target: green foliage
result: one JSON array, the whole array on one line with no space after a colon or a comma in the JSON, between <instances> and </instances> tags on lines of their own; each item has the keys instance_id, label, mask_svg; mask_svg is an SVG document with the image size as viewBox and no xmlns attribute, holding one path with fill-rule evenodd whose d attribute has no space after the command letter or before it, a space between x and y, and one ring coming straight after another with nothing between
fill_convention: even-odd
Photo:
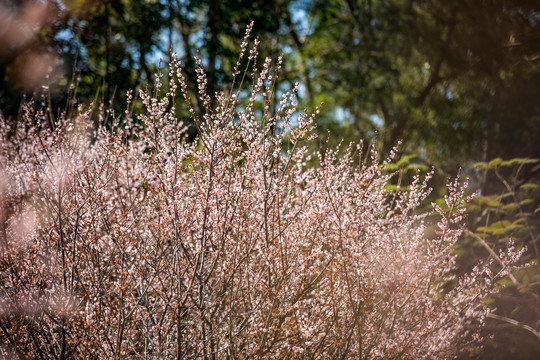
<instances>
[{"instance_id":1,"label":"green foliage","mask_svg":"<svg viewBox=\"0 0 540 360\"><path fill-rule=\"evenodd\" d=\"M198 96L197 79L194 56L198 55L207 70L207 88L214 104L216 91L226 90L226 85L231 83L231 75L239 55L240 45L246 27L253 19L255 23L252 33L261 39L260 57L271 56L275 59L284 48L293 46L293 39L289 34L294 31L295 23L292 18L289 0L267 1L232 1L200 0L178 1L171 0L65 1L49 2L51 7L44 22L30 25L40 27L39 35L20 46L11 43L5 44L0 33L0 46L6 46L6 51L0 49L0 105L6 118L16 119L20 102L25 94L29 96L44 83L51 88L49 101L55 114L74 98L81 103L100 101L104 103L111 101L116 115L122 114L125 107L124 98L127 91L133 88L136 97L139 89L144 88L155 80L155 76L170 58L170 50L176 51L182 61L186 78L197 115L202 116L205 112ZM45 46L55 59L50 80L42 79L37 87L24 87L16 85L12 69L17 59L25 53ZM26 5L32 1L22 1L6 9L16 14L23 13ZM190 117L182 101L177 100L177 114L181 119ZM287 69L287 76L282 76L288 87L298 79L293 70ZM70 82L76 86L75 92L70 94ZM192 127L189 135L193 140L195 131ZM24 68L25 72L32 72L31 68ZM169 76L166 71L161 76Z\"/></svg>"},{"instance_id":2,"label":"green foliage","mask_svg":"<svg viewBox=\"0 0 540 360\"><path fill-rule=\"evenodd\" d=\"M466 161L484 158L531 156L540 152L537 139L540 134L539 111L536 100L540 94L538 62L538 42L534 40L540 25L537 20L538 2L523 0L510 2L430 1L363 1L328 0L315 2L311 16L313 29L304 52L311 62L316 83L313 87L325 95L325 102L332 104L324 114L331 123L337 107L344 116L336 120L343 125L340 135L371 137L376 130L386 153L399 140L404 140L403 149L407 152L419 153L425 161L453 172Z\"/></svg>"},{"instance_id":3,"label":"green foliage","mask_svg":"<svg viewBox=\"0 0 540 360\"><path fill-rule=\"evenodd\" d=\"M540 271L538 267L539 259L540 223L537 209L540 203L540 183L538 159L526 158L517 158L506 160L496 158L492 160L473 164L479 178L477 185L481 190L469 207L469 232L462 245L461 254L463 261L472 265L474 257L489 257L493 262L494 273L503 269L504 259L498 259L499 249L503 249L512 244L517 247L528 249L522 259L528 266L512 274L514 275L499 282L504 289L499 294L495 294L488 303L495 309L498 317L489 321L487 333L492 335L493 339L486 342L480 356L484 358L502 359L513 358L529 358L530 354L540 352L540 339L538 335L540 320L540 312L535 302L540 294Z\"/></svg>"},{"instance_id":4,"label":"green foliage","mask_svg":"<svg viewBox=\"0 0 540 360\"><path fill-rule=\"evenodd\" d=\"M522 166L528 164L534 164L539 162L539 159L520 158L516 158L509 160L504 161L504 160L500 158L496 158L488 162L478 162L474 164L475 169L480 170L493 170L502 167L507 167L511 168L517 166ZM531 184L535 186L535 184ZM525 185L520 185L523 186Z\"/></svg>"}]
</instances>

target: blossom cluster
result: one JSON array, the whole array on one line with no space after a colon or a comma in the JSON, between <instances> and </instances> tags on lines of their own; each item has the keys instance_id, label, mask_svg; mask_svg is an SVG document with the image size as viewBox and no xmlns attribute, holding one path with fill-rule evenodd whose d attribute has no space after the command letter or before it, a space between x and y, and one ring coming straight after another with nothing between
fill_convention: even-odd
<instances>
[{"instance_id":1,"label":"blossom cluster","mask_svg":"<svg viewBox=\"0 0 540 360\"><path fill-rule=\"evenodd\" d=\"M436 206L439 230L434 238L426 236L427 214L419 210L430 191L427 178L416 177L409 191L389 190L392 175L383 171L394 155L381 162L372 148L364 149L362 145L311 152L306 143L314 137L315 117L296 112L296 87L275 100L278 72L267 59L257 71L255 46L248 55L253 64L253 87L241 110L242 83L250 75L235 68L235 85L228 91L208 95L205 76L200 60L198 92L205 109L201 119L192 106L179 62L174 58L169 66L168 91L161 96L162 77L158 76L154 92L139 92L145 111L133 118L130 111L110 122L101 114L95 127L95 109L79 107L71 116L63 114L52 123L49 113L32 103L26 105L17 128L11 128L0 121L0 355L39 358L228 358L232 359L275 358L451 358L462 346L478 340L479 326L489 311L481 300L494 289L496 279L506 273L492 274L490 262L481 263L469 273L457 276L454 246L461 233L465 184L451 184L444 208ZM186 124L175 115L177 90L184 97L199 135L195 142L186 142ZM512 249L503 254L509 270L520 252ZM241 48L246 53L248 33Z\"/></svg>"}]
</instances>

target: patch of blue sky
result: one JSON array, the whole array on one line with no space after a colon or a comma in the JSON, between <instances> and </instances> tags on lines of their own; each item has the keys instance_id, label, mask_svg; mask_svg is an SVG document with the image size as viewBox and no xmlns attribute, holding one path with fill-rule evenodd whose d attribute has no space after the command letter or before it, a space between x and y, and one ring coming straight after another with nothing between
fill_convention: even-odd
<instances>
[{"instance_id":1,"label":"patch of blue sky","mask_svg":"<svg viewBox=\"0 0 540 360\"><path fill-rule=\"evenodd\" d=\"M166 31L162 31L159 35L159 45L153 49L155 50L147 55L146 59L149 64L153 64L157 66L161 60L167 59L170 51L169 47L172 47L173 52L176 52L181 59L185 54L184 49L180 44L180 37L177 31L173 31L171 34L171 44L169 44L169 33L167 29Z\"/></svg>"},{"instance_id":2,"label":"patch of blue sky","mask_svg":"<svg viewBox=\"0 0 540 360\"><path fill-rule=\"evenodd\" d=\"M312 1L308 0L295 0L290 3L289 8L293 24L295 24L296 29L302 40L310 34L312 28L310 25L310 10L312 5Z\"/></svg>"},{"instance_id":3,"label":"patch of blue sky","mask_svg":"<svg viewBox=\"0 0 540 360\"><path fill-rule=\"evenodd\" d=\"M352 114L349 110L339 106L333 110L333 119L340 124L344 124L350 122L352 118Z\"/></svg>"},{"instance_id":4,"label":"patch of blue sky","mask_svg":"<svg viewBox=\"0 0 540 360\"><path fill-rule=\"evenodd\" d=\"M377 114L373 114L369 116L370 120L377 128L381 128L384 124L384 122L382 118Z\"/></svg>"}]
</instances>

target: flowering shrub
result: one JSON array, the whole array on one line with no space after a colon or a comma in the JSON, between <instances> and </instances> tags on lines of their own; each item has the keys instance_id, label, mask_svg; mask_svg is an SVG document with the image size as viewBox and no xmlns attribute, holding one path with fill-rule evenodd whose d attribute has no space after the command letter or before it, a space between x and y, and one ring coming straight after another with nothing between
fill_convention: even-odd
<instances>
[{"instance_id":1,"label":"flowering shrub","mask_svg":"<svg viewBox=\"0 0 540 360\"><path fill-rule=\"evenodd\" d=\"M169 64L169 91L160 98L162 83L159 76L153 92L139 93L146 112L133 119L129 111L110 126L91 126L92 109L80 107L74 116L61 115L52 128L47 112L27 103L20 126L12 130L2 121L0 155L2 174L0 193L0 351L3 356L27 356L33 358L226 358L445 358L454 356L464 342L476 341L478 328L489 311L480 300L494 289L496 279L508 273L520 253L511 249L502 255L509 262L499 273L492 273L489 260L463 276L452 275L455 268L454 246L462 230L461 219L464 210L463 185L451 183L444 208L434 205L440 219L435 239L425 237L426 215L417 210L430 191L425 180L417 175L409 191L391 191L386 187L393 176L383 171L395 155L380 164L374 151L366 150L368 161L358 161L363 146L351 146L341 153L336 149L310 153L304 143L313 137L314 117L302 114L295 118L296 88L284 94L274 108L274 86L281 61L273 71L268 58L258 71L256 44L246 57L253 65L253 86L245 109L238 110L242 79L250 75L235 68L237 82L229 93L216 94L216 106L206 92L206 79L199 61L199 94L205 107L203 119L195 117L178 60ZM191 144L184 140L185 124L175 116L175 95L179 85L200 136ZM247 34L241 52L247 49Z\"/></svg>"}]
</instances>

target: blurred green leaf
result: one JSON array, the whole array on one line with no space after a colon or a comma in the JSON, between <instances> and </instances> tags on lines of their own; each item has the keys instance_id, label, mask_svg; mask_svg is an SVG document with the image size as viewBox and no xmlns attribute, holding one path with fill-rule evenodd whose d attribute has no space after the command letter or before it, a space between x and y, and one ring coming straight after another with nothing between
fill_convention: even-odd
<instances>
[{"instance_id":1,"label":"blurred green leaf","mask_svg":"<svg viewBox=\"0 0 540 360\"><path fill-rule=\"evenodd\" d=\"M511 203L501 206L501 210L506 211L513 211L517 209L518 207L518 205L514 203Z\"/></svg>"},{"instance_id":2,"label":"blurred green leaf","mask_svg":"<svg viewBox=\"0 0 540 360\"><path fill-rule=\"evenodd\" d=\"M503 163L503 162L502 158L495 158L488 163L488 167L489 169L493 169L497 167L498 166Z\"/></svg>"},{"instance_id":3,"label":"blurred green leaf","mask_svg":"<svg viewBox=\"0 0 540 360\"><path fill-rule=\"evenodd\" d=\"M524 158L516 158L508 160L502 162L500 165L503 166L512 167L512 166L528 164L536 163L540 160L538 159Z\"/></svg>"},{"instance_id":4,"label":"blurred green leaf","mask_svg":"<svg viewBox=\"0 0 540 360\"><path fill-rule=\"evenodd\" d=\"M414 171L414 172L418 171L425 172L429 170L429 167L423 164L413 163L410 164L406 166L406 170L410 171Z\"/></svg>"},{"instance_id":5,"label":"blurred green leaf","mask_svg":"<svg viewBox=\"0 0 540 360\"><path fill-rule=\"evenodd\" d=\"M417 155L413 154L411 155L406 155L402 156L398 162L395 164L399 167L402 167L409 164L411 160L417 157Z\"/></svg>"},{"instance_id":6,"label":"blurred green leaf","mask_svg":"<svg viewBox=\"0 0 540 360\"><path fill-rule=\"evenodd\" d=\"M526 190L530 190L538 188L538 184L532 183L525 183L520 186L520 189Z\"/></svg>"},{"instance_id":7,"label":"blurred green leaf","mask_svg":"<svg viewBox=\"0 0 540 360\"><path fill-rule=\"evenodd\" d=\"M527 199L521 200L519 203L520 206L525 206L533 203L534 201L535 200L529 198Z\"/></svg>"}]
</instances>

